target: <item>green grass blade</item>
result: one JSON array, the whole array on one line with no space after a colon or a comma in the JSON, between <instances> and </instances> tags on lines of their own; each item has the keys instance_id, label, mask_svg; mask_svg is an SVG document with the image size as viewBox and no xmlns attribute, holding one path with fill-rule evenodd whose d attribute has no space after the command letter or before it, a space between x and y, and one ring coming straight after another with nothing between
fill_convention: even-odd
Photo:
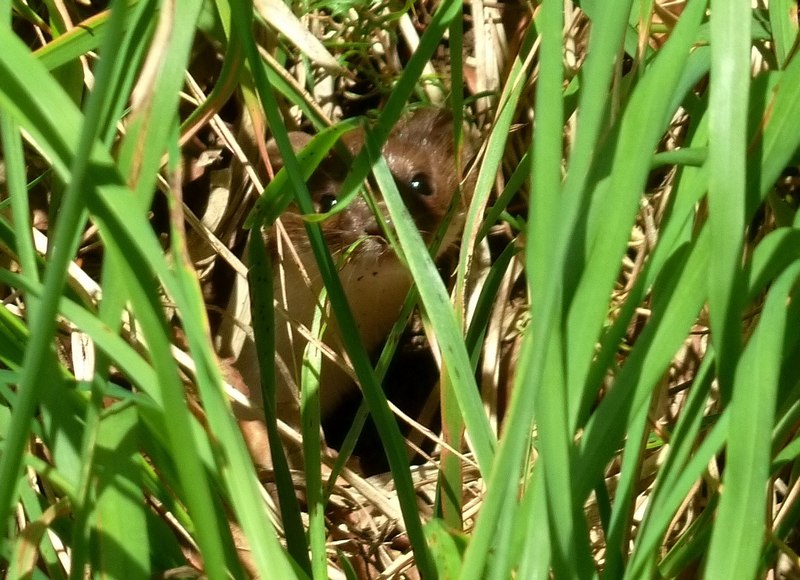
<instances>
[{"instance_id":1,"label":"green grass blade","mask_svg":"<svg viewBox=\"0 0 800 580\"><path fill-rule=\"evenodd\" d=\"M99 557L98 567L111 577L120 578L140 578L151 575L150 556L151 547L147 530L146 511L141 509L140 490L140 465L138 431L139 418L134 406L123 403L107 413L101 423L97 441L97 462L104 467L98 472L96 507L96 538Z\"/></svg>"},{"instance_id":2,"label":"green grass blade","mask_svg":"<svg viewBox=\"0 0 800 580\"><path fill-rule=\"evenodd\" d=\"M2 151L5 164L8 193L11 198L16 250L22 272L26 277L35 282L39 280L39 273L31 230L30 208L26 183L25 165L19 127L7 114L0 114L0 137L2 141ZM28 299L26 302L29 312L36 310L37 301Z\"/></svg>"},{"instance_id":3,"label":"green grass blade","mask_svg":"<svg viewBox=\"0 0 800 580\"><path fill-rule=\"evenodd\" d=\"M782 68L787 62L788 57L795 42L798 34L797 9L796 3L791 0L772 0L768 4L769 17L772 39L775 44L775 56L778 66Z\"/></svg>"},{"instance_id":4,"label":"green grass blade","mask_svg":"<svg viewBox=\"0 0 800 580\"><path fill-rule=\"evenodd\" d=\"M207 570L215 570L222 575L227 570L224 544L230 541L229 534L219 533L227 528L225 522L220 520L220 515L214 508L216 502L211 490L212 484L199 459L199 453L194 449L197 445L192 432L192 417L185 405L183 389L176 364L171 355L169 331L161 315L161 307L153 285L138 283L129 277L129 296L149 349L159 386L157 401L162 409L169 410L169 420L165 421L167 442L174 456L182 487L182 493L196 525L198 543L204 555L204 564ZM105 238L104 243L109 246L119 243L121 247L116 250L127 254L133 271L144 272L148 269L138 256L134 257L135 249L127 247L126 240ZM219 433L220 440L225 436ZM102 228L107 231L114 228Z\"/></svg>"},{"instance_id":5,"label":"green grass blade","mask_svg":"<svg viewBox=\"0 0 800 580\"><path fill-rule=\"evenodd\" d=\"M522 502L518 514L519 527L527 526L527 530L523 533L517 533L516 539L518 555L515 559L518 563L519 577L534 580L545 580L550 578L550 556L552 549L549 532L549 527L538 522L533 516L537 513L543 513L547 510L545 503L547 499L541 470L536 470L530 479L526 495ZM532 550L529 546L536 546L537 550Z\"/></svg>"},{"instance_id":6,"label":"green grass blade","mask_svg":"<svg viewBox=\"0 0 800 580\"><path fill-rule=\"evenodd\" d=\"M308 545L291 474L278 430L275 374L275 317L271 274L273 270L266 248L260 235L251 235L248 241L248 254L250 265L248 279L251 296L253 330L256 344L265 414L265 420L270 446L270 452L283 524L289 553L302 569L310 574L311 568L308 556Z\"/></svg>"},{"instance_id":7,"label":"green grass blade","mask_svg":"<svg viewBox=\"0 0 800 580\"><path fill-rule=\"evenodd\" d=\"M174 282L165 272L162 278L167 289L179 304L190 350L196 365L196 383L207 414L210 429L214 442L224 450L224 455L217 457L216 465L227 493L227 499L232 504L239 522L247 536L256 566L263 576L269 575L270 570L281 576L297 573L279 544L260 496L259 487L252 462L222 389L222 378L216 357L211 346L204 303L194 268L180 258L185 254L176 248L174 261L176 265ZM231 561L233 573L238 566L238 562ZM220 528L209 530L218 534ZM117 212L117 220L124 217Z\"/></svg>"},{"instance_id":8,"label":"green grass blade","mask_svg":"<svg viewBox=\"0 0 800 580\"><path fill-rule=\"evenodd\" d=\"M322 364L322 351L310 342L306 346L302 362L301 415L303 438L304 468L309 519L308 528L312 577L321 578L327 575L325 512L325 500L322 488L321 453L321 440L320 371ZM323 308L315 308L312 321L311 332L314 337L322 338L325 328ZM319 304L325 304L326 294L323 287L319 300Z\"/></svg>"},{"instance_id":9,"label":"green grass blade","mask_svg":"<svg viewBox=\"0 0 800 580\"><path fill-rule=\"evenodd\" d=\"M440 276L421 237L418 229L403 202L390 171L384 160L381 158L375 161L374 172L399 238L409 268L415 281L426 313L437 331L437 336L450 379L454 381L455 392L467 425L475 454L481 469L488 471L494 452L493 444L494 440L472 376L470 362L459 325Z\"/></svg>"},{"instance_id":10,"label":"green grass blade","mask_svg":"<svg viewBox=\"0 0 800 580\"><path fill-rule=\"evenodd\" d=\"M97 49L106 37L107 25L111 15L111 10L102 12L74 27L69 31L55 38L49 43L37 50L34 54L47 69L53 71L64 65L73 61L90 51Z\"/></svg>"},{"instance_id":11,"label":"green grass blade","mask_svg":"<svg viewBox=\"0 0 800 580\"><path fill-rule=\"evenodd\" d=\"M540 361L531 361L532 371L541 373L540 378L527 375L528 385L518 380L515 388L529 392L512 400L512 415L519 413L520 422L509 419L509 435L517 439L527 433L533 412L539 428L537 447L541 453L534 468L542 471L541 483L546 501L534 502L532 507L540 510L529 515L539 524L526 532L539 536L547 534L551 543L551 553L532 560L531 565L536 569L542 569L549 559L554 572L565 577L585 577L590 573L591 561L587 536L579 529L582 517L575 517L581 508L565 490L572 488L571 469L573 450L569 426L566 369L563 365L564 347L563 324L555 321L563 307L559 290L563 283L559 272L547 272L549 256L556 257L559 232L555 229L562 218L559 207L563 202L561 167L562 150L561 133L563 125L564 105L561 90L564 72L561 60L563 16L554 3L541 14L542 47L541 94L537 96L531 184L534 190L541 193L532 208L528 226L531 248L526 257L526 265L530 274L530 293L534 296L548 294L553 297L538 308L534 301L532 333L526 340L533 341L535 336L542 344L537 348ZM616 15L609 15L608 20L598 27L598 36L613 31ZM523 449L517 441L516 448Z\"/></svg>"},{"instance_id":12,"label":"green grass blade","mask_svg":"<svg viewBox=\"0 0 800 580\"><path fill-rule=\"evenodd\" d=\"M518 59L514 64L504 93L500 96L501 108L487 141L486 150L476 180L474 193L467 212L456 273L455 294L454 302L457 315L456 321L459 327L464 327L465 298L468 280L485 210L488 203L495 177L500 166L527 72ZM446 376L442 383L442 429L446 439L454 448L459 448L465 421L469 425L470 439L474 446L475 435L479 434L479 442L485 439L494 447L496 437L491 433L476 387L457 376L452 376L450 362L444 365ZM442 507L445 519L452 526L460 526L461 512L461 461L444 449L442 453L440 487L448 492L442 495ZM446 352L460 349L459 343L464 342L454 333L449 331L447 335L439 335L440 345L442 340L458 340L455 344L447 347ZM475 451L484 474L489 465L480 463L481 452ZM422 294L423 305L432 298ZM455 127L460 130L460 121L454 119Z\"/></svg>"},{"instance_id":13,"label":"green grass blade","mask_svg":"<svg viewBox=\"0 0 800 580\"><path fill-rule=\"evenodd\" d=\"M709 111L709 185L708 198L712 251L715 257L710 264L709 311L712 333L718 358L718 376L724 400L730 395L740 344L740 319L743 306L741 301L743 281L740 271L745 214L747 116L750 76L750 3L745 0L726 1L711 0L711 51L712 60Z\"/></svg>"},{"instance_id":14,"label":"green grass blade","mask_svg":"<svg viewBox=\"0 0 800 580\"><path fill-rule=\"evenodd\" d=\"M640 469L649 431L648 414L651 406L647 405L641 407L630 420L626 429L628 436L625 444L622 467L618 484L614 492L615 500L609 522L605 530L607 555L604 575L608 578L620 578L624 570L631 527L632 511L638 490ZM605 482L601 482L597 485L605 486Z\"/></svg>"},{"instance_id":15,"label":"green grass blade","mask_svg":"<svg viewBox=\"0 0 800 580\"><path fill-rule=\"evenodd\" d=\"M781 73L777 83L771 94L772 100L764 104L763 120L759 126L761 142L752 143L749 149L753 152L748 161L752 166L747 169L748 186L758 192L757 196L748 197L748 215L755 211L756 205L774 185L781 173L790 163L800 142L800 135L792 125L794 120L800 113L800 59L796 54Z\"/></svg>"},{"instance_id":16,"label":"green grass blade","mask_svg":"<svg viewBox=\"0 0 800 580\"><path fill-rule=\"evenodd\" d=\"M275 221L286 209L293 200L292 188L288 186L288 172L286 168L282 168L272 179L256 202L245 222L243 227L254 229L258 227L271 226ZM351 119L321 131L312 137L306 146L295 155L301 168L303 182L307 181L314 171L330 152L334 146L344 134L360 126L359 119Z\"/></svg>"},{"instance_id":17,"label":"green grass blade","mask_svg":"<svg viewBox=\"0 0 800 580\"><path fill-rule=\"evenodd\" d=\"M487 565L487 561L493 548L497 526L509 521L500 517L511 491L509 487L514 474L519 473L522 456L529 442L529 430L533 417L533 403L535 396L535 387L527 371L536 370L529 365L532 343L529 336L524 344L505 434L501 440L496 463L489 478L488 493L476 528L465 556L464 578L480 578ZM561 32L563 25L562 8L554 1L544 3L537 27L543 39L540 79L544 82L537 96L537 111L548 110L552 105L556 112L563 110L561 91L562 67L562 45ZM558 144L554 151L561 151L561 115L555 115L536 121L534 142L538 149L532 154L542 166L542 180L554 174L550 164L560 167L561 156L555 154L551 156L554 130L558 133ZM546 206L533 212L529 232L532 245L543 240L534 224L547 223ZM558 198L561 180L559 173L554 190L548 189L536 197L537 203L547 204L549 197ZM529 248L526 256L529 275L534 280L537 274L535 252ZM540 554L546 561L545 566L549 566L549 554ZM541 248L543 255L547 252L547 248ZM539 507L546 507L545 503L539 503ZM538 527L545 525L540 519ZM536 221L543 216L542 222Z\"/></svg>"},{"instance_id":18,"label":"green grass blade","mask_svg":"<svg viewBox=\"0 0 800 580\"><path fill-rule=\"evenodd\" d=\"M134 378L134 383L144 392L154 396L156 379L152 369L134 349L112 330L101 322L95 315L76 303L66 298L62 298L59 303L59 313L72 322L90 337L96 344L99 350L114 360L120 370L129 376ZM37 298L41 296L42 286L29 280L0 268L0 282L21 290ZM5 360L6 364L13 363L9 360ZM3 348L4 352L8 353L9 349Z\"/></svg>"},{"instance_id":19,"label":"green grass blade","mask_svg":"<svg viewBox=\"0 0 800 580\"><path fill-rule=\"evenodd\" d=\"M784 334L788 330L786 312L792 289L800 272L800 262L794 262L771 287L757 328L746 348L737 369L732 399L729 408L731 429L728 433L726 464L718 516L712 536L705 573L710 577L755 577L760 566L766 525L772 525L766 518L766 505L765 490L770 474L772 435L779 382Z\"/></svg>"}]
</instances>

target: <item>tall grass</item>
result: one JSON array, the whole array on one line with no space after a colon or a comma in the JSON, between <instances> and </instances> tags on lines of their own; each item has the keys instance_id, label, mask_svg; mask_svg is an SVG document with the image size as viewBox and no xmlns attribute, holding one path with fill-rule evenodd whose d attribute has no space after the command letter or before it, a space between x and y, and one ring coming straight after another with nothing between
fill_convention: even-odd
<instances>
[{"instance_id":1,"label":"tall grass","mask_svg":"<svg viewBox=\"0 0 800 580\"><path fill-rule=\"evenodd\" d=\"M289 8L281 2L113 1L106 11L77 4L0 4L0 123L4 308L0 310L0 570L10 577L155 576L171 574L268 578L400 575L415 567L425 578L744 577L800 574L796 551L799 370L797 333L800 244L795 186L800 110L797 6L789 0L735 0L538 2L500 21L495 5L447 1L410 6L325 2ZM254 211L246 227L269 225L291 199L313 214L305 178L351 123L328 129L359 89L357 79L369 79L364 98L380 105L362 153L355 157L335 211L346 206L371 172L388 206L399 249L416 283L396 333L417 301L441 355L442 433L428 471L409 467L409 451L381 387L393 339L376 367L361 343L317 219L309 218L309 238L366 404L351 433L371 413L390 466L392 479L366 480L346 467L346 453L324 470L316 460L319 410L304 418L306 471L292 474L281 460L267 477L257 472L231 408L228 375L217 357L194 252L199 233L183 195L202 166L196 151L239 150L225 125L230 103L243 103L260 139L265 127L281 151L286 167ZM451 288L443 282L379 152L409 104L420 102L453 108L458 142L463 118L482 132L470 207ZM264 371L270 368L271 298L254 291L255 327ZM322 136L298 159L290 147L288 132L301 117ZM269 278L272 269L255 244L250 250L253 276ZM166 226L150 221L161 199L168 203ZM268 431L278 443L279 423L268 403ZM197 74L205 74L201 98L188 96ZM218 249L217 263L237 260ZM265 380L265 402L275 385Z\"/></svg>"}]
</instances>

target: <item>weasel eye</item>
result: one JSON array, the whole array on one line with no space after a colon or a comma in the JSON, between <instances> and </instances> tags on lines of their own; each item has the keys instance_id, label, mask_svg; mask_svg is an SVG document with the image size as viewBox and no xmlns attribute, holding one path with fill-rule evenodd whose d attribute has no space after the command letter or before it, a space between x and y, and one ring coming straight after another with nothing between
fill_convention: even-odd
<instances>
[{"instance_id":1,"label":"weasel eye","mask_svg":"<svg viewBox=\"0 0 800 580\"><path fill-rule=\"evenodd\" d=\"M335 195L329 194L324 194L320 196L318 204L318 213L326 213L330 211L337 205L338 201Z\"/></svg>"},{"instance_id":2,"label":"weasel eye","mask_svg":"<svg viewBox=\"0 0 800 580\"><path fill-rule=\"evenodd\" d=\"M433 194L433 190L427 174L423 173L417 173L409 180L409 189L416 194L427 198Z\"/></svg>"}]
</instances>

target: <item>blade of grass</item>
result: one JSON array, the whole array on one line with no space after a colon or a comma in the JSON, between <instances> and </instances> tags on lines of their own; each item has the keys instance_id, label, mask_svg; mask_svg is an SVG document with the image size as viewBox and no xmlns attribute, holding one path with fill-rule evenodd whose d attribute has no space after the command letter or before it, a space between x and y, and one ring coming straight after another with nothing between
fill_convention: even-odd
<instances>
[{"instance_id":1,"label":"blade of grass","mask_svg":"<svg viewBox=\"0 0 800 580\"><path fill-rule=\"evenodd\" d=\"M6 577L12 579L32 577L33 572L36 568L36 561L38 553L37 547L45 536L49 528L58 517L66 515L69 505L67 501L61 500L45 509L37 520L31 521L20 536L16 538L16 545L9 559L9 564Z\"/></svg>"},{"instance_id":2,"label":"blade of grass","mask_svg":"<svg viewBox=\"0 0 800 580\"><path fill-rule=\"evenodd\" d=\"M195 271L189 260L186 250L174 244L172 253L175 266L175 281L167 276L163 278L168 290L181 307L181 313L190 350L196 363L195 376L196 384L205 408L214 444L224 449L224 455L216 455L216 472L222 475L228 501L233 505L237 517L247 538L259 573L265 576L271 571L282 577L286 575L302 575L302 569L293 567L278 543L275 532L271 527L260 495L258 483L250 457L222 389L222 375L211 345L205 305ZM229 559L232 574L236 575L238 560ZM175 244L183 244L181 236L172 235ZM176 125L173 144L177 146L177 127Z\"/></svg>"},{"instance_id":3,"label":"blade of grass","mask_svg":"<svg viewBox=\"0 0 800 580\"><path fill-rule=\"evenodd\" d=\"M501 108L487 142L486 153L482 161L476 181L475 190L467 212L460 250L454 290L454 303L457 327L463 329L465 324L467 282L482 220L509 135L509 129L514 117L527 73L526 69L518 59L512 68L506 88L500 99ZM443 369L441 400L442 404L442 428L445 440L455 449L460 449L464 422L463 416L469 416L472 424L480 425L483 430L489 423L484 421L485 413L476 389L454 386L464 381L451 382L450 366L445 362ZM453 528L461 527L461 513L462 479L460 459L444 448L441 457L441 474L439 486L442 491L441 509L446 522ZM530 55L533 35L529 33L522 55ZM432 299L421 292L421 298L426 307ZM418 287L427 288L415 275ZM450 339L457 340L457 336L451 332ZM494 441L494 435L489 432L490 441ZM439 335L440 342L444 336Z\"/></svg>"},{"instance_id":4,"label":"blade of grass","mask_svg":"<svg viewBox=\"0 0 800 580\"><path fill-rule=\"evenodd\" d=\"M207 124L223 107L237 88L243 63L240 42L229 42L227 47L219 77L205 100L199 105L181 125L180 145L185 145L196 134L199 129Z\"/></svg>"},{"instance_id":5,"label":"blade of grass","mask_svg":"<svg viewBox=\"0 0 800 580\"><path fill-rule=\"evenodd\" d=\"M44 64L47 69L52 71L100 47L107 35L107 27L111 14L111 9L101 12L83 21L65 33L55 38L33 53ZM141 0L129 0L125 3L131 8Z\"/></svg>"},{"instance_id":6,"label":"blade of grass","mask_svg":"<svg viewBox=\"0 0 800 580\"><path fill-rule=\"evenodd\" d=\"M705 570L709 577L724 577L731 574L754 578L760 569L767 515L765 491L769 476L775 408L779 383L783 343L788 321L786 317L787 306L800 271L800 262L796 262L787 268L770 288L756 331L748 343L738 366L733 391L733 397L729 406L730 424L736 426L728 432L726 462L721 498Z\"/></svg>"},{"instance_id":7,"label":"blade of grass","mask_svg":"<svg viewBox=\"0 0 800 580\"><path fill-rule=\"evenodd\" d=\"M14 240L22 274L34 282L39 282L39 273L32 235L29 203L25 172L25 163L23 154L22 141L17 123L7 114L0 112L0 137L2 141L2 150L6 173L6 183L8 192L12 205L11 209L14 229ZM37 309L37 299L27 296L25 301L29 314Z\"/></svg>"},{"instance_id":8,"label":"blade of grass","mask_svg":"<svg viewBox=\"0 0 800 580\"><path fill-rule=\"evenodd\" d=\"M795 55L787 65L776 85L770 92L772 100L765 103L762 121L758 126L760 141L751 142L749 149L751 154L747 163L753 166L747 169L748 188L755 190L759 194L747 198L747 216L752 215L758 204L773 186L785 167L790 164L800 142L800 136L792 126L792 122L800 112L800 59Z\"/></svg>"},{"instance_id":9,"label":"blade of grass","mask_svg":"<svg viewBox=\"0 0 800 580\"><path fill-rule=\"evenodd\" d=\"M751 42L750 38L751 4L746 0L723 1L711 0L711 78L709 108L709 152L708 157L709 179L708 202L712 249L715 259L710 262L709 311L712 334L718 358L718 377L724 402L730 397L741 341L740 334L743 288L743 278L740 273L745 215L747 114L749 94Z\"/></svg>"},{"instance_id":10,"label":"blade of grass","mask_svg":"<svg viewBox=\"0 0 800 580\"><path fill-rule=\"evenodd\" d=\"M112 577L123 578L140 578L151 575L150 552L152 548L147 528L146 512L141 506L138 427L139 419L134 405L122 402L107 410L101 423L97 441L98 446L96 462L104 468L97 470L95 523L96 537L99 559L95 568Z\"/></svg>"},{"instance_id":11,"label":"blade of grass","mask_svg":"<svg viewBox=\"0 0 800 580\"><path fill-rule=\"evenodd\" d=\"M773 0L768 3L769 19L771 27L771 33L774 44L775 56L778 66L782 68L787 62L788 57L795 43L798 33L797 10L796 4L790 0Z\"/></svg>"},{"instance_id":12,"label":"blade of grass","mask_svg":"<svg viewBox=\"0 0 800 580\"><path fill-rule=\"evenodd\" d=\"M547 212L547 203L551 209L559 197L561 185L560 167L561 163L561 135L563 119L562 84L563 75L562 48L563 9L557 2L545 0L536 23L537 30L542 37L539 84L536 108L537 114L534 130L535 149L532 154L537 170L537 180L531 185L538 191L538 183L545 183L547 188L534 199L545 206L530 213L532 217L528 234L532 243L550 243L545 233L552 223L545 218L553 216ZM487 561L493 546L497 527L512 525L508 517L501 518L502 507L513 492L515 475L519 473L523 453L528 445L533 414L534 387L529 378L532 342L529 335L524 342L507 422L505 436L501 439L498 457L488 481L488 493L472 539L465 555L465 578L479 578L487 566ZM537 275L542 272L533 258L534 252L529 249L525 260L532 288L536 286ZM536 555L527 565L535 569L549 567L550 551ZM537 534L548 527L540 521L536 529L527 528L526 532ZM557 112L551 116L538 113L551 107ZM546 502L532 502L535 507L546 508ZM534 224L545 225L545 231L539 231ZM518 402L524 395L527 403ZM542 245L541 252L549 251ZM549 531L544 531L545 537L549 537ZM542 491L545 483L541 477ZM499 571L508 567L500 565Z\"/></svg>"},{"instance_id":13,"label":"blade of grass","mask_svg":"<svg viewBox=\"0 0 800 580\"><path fill-rule=\"evenodd\" d=\"M280 0L254 0L253 5L254 11L257 16L279 32L290 42L296 46L303 54L309 58L314 65L322 67L334 74L343 74L345 70L338 60L331 55L322 40L312 33L301 19L293 13L291 7Z\"/></svg>"},{"instance_id":14,"label":"blade of grass","mask_svg":"<svg viewBox=\"0 0 800 580\"><path fill-rule=\"evenodd\" d=\"M267 186L263 193L257 200L244 224L245 228L255 229L266 226L271 226L293 200L292 189L288 183L289 178L287 169L283 167L274 177ZM306 146L295 155L302 169L302 176L303 182L307 181L319 165L345 133L355 129L360 125L359 119L350 119L323 130L313 136Z\"/></svg>"},{"instance_id":15,"label":"blade of grass","mask_svg":"<svg viewBox=\"0 0 800 580\"><path fill-rule=\"evenodd\" d=\"M550 561L546 555L550 554L552 549L548 526L542 525L534 519L533 514L538 513L543 513L547 510L545 503L547 499L544 486L542 470L536 469L529 479L529 485L518 512L519 525L527 525L528 530L524 535L518 534L515 538L518 544L517 550L518 554L511 562L518 562L519 577L531 580L546 580L550 578ZM531 550L529 546L536 546L537 550Z\"/></svg>"},{"instance_id":16,"label":"blade of grass","mask_svg":"<svg viewBox=\"0 0 800 580\"><path fill-rule=\"evenodd\" d=\"M113 69L106 81L113 88L104 103L104 113L99 124L102 128L103 142L110 148L118 135L118 125L129 102L131 91L141 67L142 62L149 48L159 7L154 0L131 4L121 28L113 27L108 30L114 43L119 45L119 55L114 64Z\"/></svg>"},{"instance_id":17,"label":"blade of grass","mask_svg":"<svg viewBox=\"0 0 800 580\"><path fill-rule=\"evenodd\" d=\"M535 467L542 471L541 482L544 488L545 502L533 502L533 506L543 510L530 516L540 522L537 527L548 526L550 530L528 529L524 531L540 536L547 534L551 543L551 554L544 554L528 563L535 569L544 569L548 560L555 574L567 577L587 577L592 567L587 535L580 530L582 507L565 491L572 488L570 469L573 451L568 418L566 371L563 364L564 349L562 324L554 322L562 308L562 297L553 294L553 302L544 304L540 311L534 304L532 316L537 319L527 340L541 339L541 384L548 387L536 389L530 384L529 401L534 408L520 415L529 426L533 410L538 426L538 448L540 452ZM531 276L530 291L533 296L559 288L562 283L558 273L544 272L547 265L536 257L555 255L557 251L554 246L560 237L554 229L558 221L562 202L561 161L562 156L561 133L563 125L564 105L561 90L564 72L561 60L563 17L554 4L543 9L540 20L543 39L539 81L542 92L537 98L537 112L532 155L532 188L540 194L532 210L528 232L532 244L525 263ZM614 31L614 15L609 14L606 22L598 28L597 34L603 34L601 30ZM530 429L521 423L512 427L517 431L510 435L518 440ZM539 333L546 325L550 326L547 335ZM515 388L523 389L519 380ZM519 440L516 448L522 449Z\"/></svg>"},{"instance_id":18,"label":"blade of grass","mask_svg":"<svg viewBox=\"0 0 800 580\"><path fill-rule=\"evenodd\" d=\"M147 45L140 28L147 28L154 7L151 3L141 2L132 10L121 11L117 10L107 24L109 34L104 41L102 53L106 50L106 44L110 42L119 47L115 60L105 59L95 79L95 91L101 82L104 87L103 92L110 97L102 100L97 133L109 148L116 133L117 121L126 103L139 60ZM97 484L95 452L98 448L98 438L100 431L100 417L106 392L103 379L109 374L109 361L99 353L96 357L90 399L86 411L82 436L81 456L82 460L77 496L74 502L74 533L72 545L72 576L83 570L86 562L90 557L93 528L97 526L96 506ZM119 329L125 299L123 256L119 256L110 248L104 256L104 275L103 298L100 308L100 318L112 329ZM131 524L135 527L136 517L131 513ZM93 562L97 566L102 566L101 562Z\"/></svg>"},{"instance_id":19,"label":"blade of grass","mask_svg":"<svg viewBox=\"0 0 800 580\"><path fill-rule=\"evenodd\" d=\"M24 534L25 540L30 544L24 553L33 561L27 573L30 577L36 563L35 560L37 556L43 561L47 574L47 578L54 580L61 580L66 578L50 534L44 533L51 529L53 523L57 518L68 516L69 501L65 499L45 507L41 506L40 497L29 487L22 484L20 498L30 523L27 525L32 529ZM6 577L25 577L25 574L19 572L14 569L15 564L12 560L9 566ZM33 530L41 533L41 538L39 542L32 540ZM19 549L14 555L20 554ZM23 541L21 536L18 541Z\"/></svg>"},{"instance_id":20,"label":"blade of grass","mask_svg":"<svg viewBox=\"0 0 800 580\"><path fill-rule=\"evenodd\" d=\"M615 499L608 523L604 522L605 532L606 564L603 571L605 578L618 578L622 576L627 558L634 504L639 488L641 463L643 458L650 429L648 415L651 405L643 405L632 417L626 429L627 437L622 458L622 467L618 484L614 492ZM599 485L605 485L602 481Z\"/></svg>"},{"instance_id":21,"label":"blade of grass","mask_svg":"<svg viewBox=\"0 0 800 580\"><path fill-rule=\"evenodd\" d=\"M457 318L435 265L421 237L419 230L410 215L400 195L393 177L384 159L378 157L373 169L405 256L427 315L437 332L437 337L464 417L468 425L474 425L481 429L477 433L480 439L472 442L478 462L482 469L488 469L494 451L492 442L494 438L488 425L471 371L471 365ZM368 144L372 136L368 134L366 140ZM474 432L469 431L471 440Z\"/></svg>"},{"instance_id":22,"label":"blade of grass","mask_svg":"<svg viewBox=\"0 0 800 580\"><path fill-rule=\"evenodd\" d=\"M325 522L325 499L322 490L322 478L320 456L321 452L320 423L321 408L320 403L320 371L322 364L322 350L308 342L303 357L301 397L301 417L303 425L303 442L304 462L309 521L308 528L309 543L311 552L311 563L312 577L321 578L327 575L326 533ZM324 333L323 308L315 308L311 328L312 336L321 338ZM319 304L326 304L325 291L323 287L319 300Z\"/></svg>"},{"instance_id":23,"label":"blade of grass","mask_svg":"<svg viewBox=\"0 0 800 580\"><path fill-rule=\"evenodd\" d=\"M181 490L196 526L197 540L204 557L205 570L217 570L224 575L229 568L233 573L238 567L238 561L228 560L226 567L226 544L231 542L226 523L219 518L220 514L214 507L216 503L209 475L203 468L195 448L198 444L192 431L192 417L185 405L183 387L176 365L170 354L170 332L161 314L162 310L154 285L146 280L136 281L129 278L129 298L147 344L159 386L156 400L163 409L169 411L169 420L165 421L166 438L178 470ZM141 274L148 271L147 266L129 248L123 249L128 240L103 238L106 247L119 244L115 251L127 254L129 263ZM118 231L119 227L110 227L98 220L104 226L101 231ZM215 436L222 440L226 434L216 431ZM183 312L187 317L190 312L186 308ZM209 408L209 423L212 414Z\"/></svg>"},{"instance_id":24,"label":"blade of grass","mask_svg":"<svg viewBox=\"0 0 800 580\"><path fill-rule=\"evenodd\" d=\"M3 24L5 24L6 19L11 22L15 11L36 26L49 33L49 25L29 6L20 0L11 0L10 2L4 0L1 8L2 12Z\"/></svg>"},{"instance_id":25,"label":"blade of grass","mask_svg":"<svg viewBox=\"0 0 800 580\"><path fill-rule=\"evenodd\" d=\"M134 349L112 330L101 322L95 315L76 303L66 298L61 298L58 307L59 314L63 316L77 327L90 336L100 350L110 357L124 374L132 378L134 384L145 393L154 394L157 379L152 369ZM0 268L0 282L29 293L35 298L41 297L42 285Z\"/></svg>"},{"instance_id":26,"label":"blade of grass","mask_svg":"<svg viewBox=\"0 0 800 580\"><path fill-rule=\"evenodd\" d=\"M709 502L707 508L695 519L689 525L687 530L669 551L657 567L652 567L647 571L649 577L661 576L667 578L680 576L682 574L697 574L694 564L706 555L710 534L713 528L713 515L716 509L718 496L713 496ZM715 438L716 442L720 442L720 438Z\"/></svg>"},{"instance_id":27,"label":"blade of grass","mask_svg":"<svg viewBox=\"0 0 800 580\"><path fill-rule=\"evenodd\" d=\"M260 347L257 352L259 367L261 371L261 386L265 412L265 419L270 446L270 452L283 524L289 553L302 569L310 575L311 567L308 557L308 545L291 474L278 430L275 373L275 316L273 303L272 266L264 243L259 235L251 234L248 243L248 254L250 265L248 280L251 291L252 321L256 344Z\"/></svg>"},{"instance_id":28,"label":"blade of grass","mask_svg":"<svg viewBox=\"0 0 800 580\"><path fill-rule=\"evenodd\" d=\"M546 382L549 388L542 391L536 414L540 421L540 444L548 498L547 506L550 513L549 519L542 514L532 516L543 525L548 521L556 526L554 542L556 559L554 564L561 574L574 575L581 569L585 575L591 566L584 534L582 545L575 545L572 529L579 503L562 491L569 488L570 456L566 425L564 387L567 383L559 366L561 343L558 319L561 308L559 299L564 270L567 264L566 253L584 193L585 185L606 111L608 89L614 62L630 9L629 3L618 2L609 7L602 20L595 21L583 77L586 81L580 104L581 115L563 196L558 196L558 190L542 192L536 198L546 211L534 211L530 226L530 240L539 241L541 245L532 245L528 255L528 267L534 281L542 279L537 272L547 272L541 287L533 285L533 293L539 297L534 304L533 324L529 336L540 337L535 347L526 349L523 357L532 357L520 362L520 373L512 400L507 433L510 455L520 457L534 406L531 401L540 397L538 386ZM554 197L550 206L542 198L548 194ZM557 207L558 213L551 216L545 209ZM553 34L560 39L560 28L556 33L553 25ZM546 223L541 231L535 227ZM583 557L575 557L576 549Z\"/></svg>"}]
</instances>

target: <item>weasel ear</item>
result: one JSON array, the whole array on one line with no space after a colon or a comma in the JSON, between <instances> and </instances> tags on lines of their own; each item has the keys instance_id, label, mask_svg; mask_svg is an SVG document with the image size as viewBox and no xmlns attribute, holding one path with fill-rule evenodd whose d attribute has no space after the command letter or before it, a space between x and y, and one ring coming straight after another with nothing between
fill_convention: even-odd
<instances>
[{"instance_id":1,"label":"weasel ear","mask_svg":"<svg viewBox=\"0 0 800 580\"><path fill-rule=\"evenodd\" d=\"M266 150L274 173L277 173L284 165L282 156L274 139L270 139L266 146ZM293 151L297 154L307 145L312 138L312 136L304 132L298 131L293 131L288 133L289 138Z\"/></svg>"},{"instance_id":2,"label":"weasel ear","mask_svg":"<svg viewBox=\"0 0 800 580\"><path fill-rule=\"evenodd\" d=\"M419 108L407 115L397 126L396 132L415 133L434 135L446 131L452 131L453 115L448 109L427 106Z\"/></svg>"}]
</instances>

